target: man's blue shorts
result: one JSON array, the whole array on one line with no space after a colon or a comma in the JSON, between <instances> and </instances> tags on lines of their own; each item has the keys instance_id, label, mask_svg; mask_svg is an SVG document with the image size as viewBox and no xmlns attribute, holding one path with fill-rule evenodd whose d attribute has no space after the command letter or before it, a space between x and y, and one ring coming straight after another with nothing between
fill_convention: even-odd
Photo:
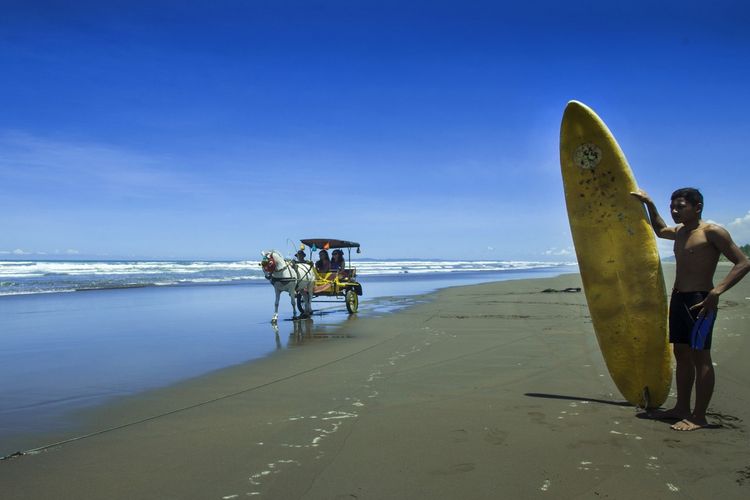
<instances>
[{"instance_id":1,"label":"man's blue shorts","mask_svg":"<svg viewBox=\"0 0 750 500\"><path fill-rule=\"evenodd\" d=\"M669 320L669 342L677 344L687 344L696 350L709 350L711 346L713 328L716 314L712 313L699 317L699 309L690 310L691 307L703 301L709 292L683 292L673 291L670 303Z\"/></svg>"}]
</instances>

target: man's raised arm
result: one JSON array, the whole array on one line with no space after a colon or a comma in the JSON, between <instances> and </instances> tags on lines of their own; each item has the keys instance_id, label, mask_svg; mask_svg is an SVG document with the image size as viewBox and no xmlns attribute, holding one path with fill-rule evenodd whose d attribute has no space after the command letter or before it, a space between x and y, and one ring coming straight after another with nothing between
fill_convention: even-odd
<instances>
[{"instance_id":1,"label":"man's raised arm","mask_svg":"<svg viewBox=\"0 0 750 500\"><path fill-rule=\"evenodd\" d=\"M646 205L650 222L655 233L659 237L665 239L674 240L676 236L676 228L667 226L666 224L660 215L653 201L645 191L639 189L639 190L631 193L633 196Z\"/></svg>"}]
</instances>

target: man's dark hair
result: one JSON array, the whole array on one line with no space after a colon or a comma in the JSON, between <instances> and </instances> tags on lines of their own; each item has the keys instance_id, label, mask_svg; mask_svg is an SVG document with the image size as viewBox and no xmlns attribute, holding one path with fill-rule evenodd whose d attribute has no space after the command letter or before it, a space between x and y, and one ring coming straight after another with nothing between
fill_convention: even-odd
<instances>
[{"instance_id":1,"label":"man's dark hair","mask_svg":"<svg viewBox=\"0 0 750 500\"><path fill-rule=\"evenodd\" d=\"M702 213L703 201L703 196L698 189L689 187L687 188L682 188L674 191L671 197L671 202L677 198L683 198L693 206L701 205L701 211Z\"/></svg>"}]
</instances>

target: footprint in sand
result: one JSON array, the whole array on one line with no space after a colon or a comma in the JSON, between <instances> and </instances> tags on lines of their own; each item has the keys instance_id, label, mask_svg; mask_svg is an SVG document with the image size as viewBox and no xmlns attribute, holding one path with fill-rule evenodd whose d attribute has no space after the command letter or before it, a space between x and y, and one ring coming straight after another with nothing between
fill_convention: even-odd
<instances>
[{"instance_id":1,"label":"footprint in sand","mask_svg":"<svg viewBox=\"0 0 750 500\"><path fill-rule=\"evenodd\" d=\"M742 487L746 482L750 482L750 466L748 466L741 470L735 471L738 476L738 477L735 482Z\"/></svg>"},{"instance_id":2,"label":"footprint in sand","mask_svg":"<svg viewBox=\"0 0 750 500\"><path fill-rule=\"evenodd\" d=\"M718 426L736 430L741 430L742 428L741 424L743 419L727 414L723 414L718 412L710 411L706 413L709 419L715 421Z\"/></svg>"},{"instance_id":3,"label":"footprint in sand","mask_svg":"<svg viewBox=\"0 0 750 500\"><path fill-rule=\"evenodd\" d=\"M546 416L544 413L538 412L527 412L527 414L532 422L538 424L543 424L547 422L545 422Z\"/></svg>"},{"instance_id":4,"label":"footprint in sand","mask_svg":"<svg viewBox=\"0 0 750 500\"><path fill-rule=\"evenodd\" d=\"M502 445L506 440L508 436L508 432L495 428L488 428L485 435L484 440L489 443L493 445Z\"/></svg>"},{"instance_id":5,"label":"footprint in sand","mask_svg":"<svg viewBox=\"0 0 750 500\"><path fill-rule=\"evenodd\" d=\"M451 437L453 442L455 443L466 442L468 441L468 433L466 430L462 429L457 429L450 432Z\"/></svg>"},{"instance_id":6,"label":"footprint in sand","mask_svg":"<svg viewBox=\"0 0 750 500\"><path fill-rule=\"evenodd\" d=\"M672 439L666 438L668 439L663 439L664 444L668 447L671 448L678 448L681 442L681 440L677 439Z\"/></svg>"},{"instance_id":7,"label":"footprint in sand","mask_svg":"<svg viewBox=\"0 0 750 500\"><path fill-rule=\"evenodd\" d=\"M437 475L451 475L470 472L475 469L475 463L462 463L451 466L447 469L438 470L432 471L432 474Z\"/></svg>"}]
</instances>

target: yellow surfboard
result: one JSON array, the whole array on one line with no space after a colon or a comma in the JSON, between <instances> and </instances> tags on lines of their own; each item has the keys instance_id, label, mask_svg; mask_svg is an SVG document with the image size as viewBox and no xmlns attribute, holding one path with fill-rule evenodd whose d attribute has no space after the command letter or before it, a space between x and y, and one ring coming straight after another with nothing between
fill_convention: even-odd
<instances>
[{"instance_id":1,"label":"yellow surfboard","mask_svg":"<svg viewBox=\"0 0 750 500\"><path fill-rule=\"evenodd\" d=\"M671 357L668 344L666 291L656 241L642 204L630 194L638 188L624 154L604 122L588 107L578 101L570 101L565 109L560 131L560 159L569 221L587 301L597 339L609 372L618 389L629 403L643 407L657 408L666 400L671 383Z\"/></svg>"}]
</instances>

